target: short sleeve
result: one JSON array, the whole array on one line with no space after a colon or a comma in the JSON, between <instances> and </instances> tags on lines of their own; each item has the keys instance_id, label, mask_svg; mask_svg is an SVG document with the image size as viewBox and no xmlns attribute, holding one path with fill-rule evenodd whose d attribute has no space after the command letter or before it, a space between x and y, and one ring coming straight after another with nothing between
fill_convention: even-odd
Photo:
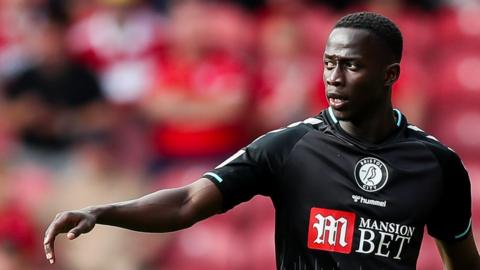
<instances>
[{"instance_id":1,"label":"short sleeve","mask_svg":"<svg viewBox=\"0 0 480 270\"><path fill-rule=\"evenodd\" d=\"M247 201L256 195L260 195L271 196L272 189L279 172L284 164L295 145L309 130L304 126L297 126L295 127L285 128L270 132L260 137L244 148L226 160L214 169L204 174L204 177L210 179L219 189L223 196L223 210L226 211L243 202Z\"/></svg>"},{"instance_id":2,"label":"short sleeve","mask_svg":"<svg viewBox=\"0 0 480 270\"><path fill-rule=\"evenodd\" d=\"M471 190L469 176L460 159L453 151L447 150L437 156L442 167L443 177L443 182L444 186L441 198L433 213L427 225L428 231L430 235L440 240L449 241L456 241L464 239L468 234L471 229Z\"/></svg>"}]
</instances>

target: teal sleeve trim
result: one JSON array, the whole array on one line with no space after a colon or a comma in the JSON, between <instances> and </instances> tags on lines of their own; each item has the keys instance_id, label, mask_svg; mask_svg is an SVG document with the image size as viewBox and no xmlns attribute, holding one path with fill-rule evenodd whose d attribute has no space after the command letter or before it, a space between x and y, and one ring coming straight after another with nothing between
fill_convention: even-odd
<instances>
[{"instance_id":1,"label":"teal sleeve trim","mask_svg":"<svg viewBox=\"0 0 480 270\"><path fill-rule=\"evenodd\" d=\"M206 173L203 175L207 175L212 177L220 183L224 182L223 181L223 179L221 177L214 173L210 172Z\"/></svg>"},{"instance_id":2,"label":"teal sleeve trim","mask_svg":"<svg viewBox=\"0 0 480 270\"><path fill-rule=\"evenodd\" d=\"M462 233L458 235L455 236L455 239L457 239L461 238L466 235L469 231L471 227L472 223L472 221L470 217L469 223L466 230Z\"/></svg>"}]
</instances>

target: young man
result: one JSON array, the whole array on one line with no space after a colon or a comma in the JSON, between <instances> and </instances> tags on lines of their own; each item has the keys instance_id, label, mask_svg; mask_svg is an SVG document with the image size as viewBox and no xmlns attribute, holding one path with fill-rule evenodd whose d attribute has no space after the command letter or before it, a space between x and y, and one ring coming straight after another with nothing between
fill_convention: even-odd
<instances>
[{"instance_id":1,"label":"young man","mask_svg":"<svg viewBox=\"0 0 480 270\"><path fill-rule=\"evenodd\" d=\"M317 116L268 133L256 140L195 182L181 188L159 191L135 200L109 205L96 206L58 214L45 233L45 253L52 264L55 260L54 239L60 233L66 233L69 240L91 231L95 224L106 224L140 231L163 232L186 228L201 220L218 213L224 212L258 194L270 196L276 209L276 247L277 269L415 269L425 225L436 240L446 269L480 269L480 259L472 236L470 186L468 175L457 155L434 138L409 123L400 112L391 107L391 87L399 77L402 48L402 34L391 21L381 15L363 12L347 15L338 21L329 37L324 54L324 77L329 107Z\"/></svg>"}]
</instances>

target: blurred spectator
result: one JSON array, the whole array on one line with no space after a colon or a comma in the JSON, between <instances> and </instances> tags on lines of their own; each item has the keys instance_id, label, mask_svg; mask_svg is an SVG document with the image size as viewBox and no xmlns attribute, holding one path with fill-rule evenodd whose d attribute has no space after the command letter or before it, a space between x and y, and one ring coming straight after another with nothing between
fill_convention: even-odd
<instances>
[{"instance_id":1,"label":"blurred spectator","mask_svg":"<svg viewBox=\"0 0 480 270\"><path fill-rule=\"evenodd\" d=\"M169 16L170 41L167 52L158 64L156 84L146 96L143 104L146 116L152 126L152 141L156 156L160 159L159 168L161 173L156 178L155 187L178 186L186 179L191 180L207 168L217 165L220 159L241 147L245 142L251 122L256 120L251 112L248 73L243 57L249 46L249 34L246 28L244 15L233 6L212 4L200 4L191 0L171 5ZM252 269L238 252L238 246L229 246L230 240L241 239L242 231L233 226L231 215L213 221L213 227L206 223L189 232L172 234L172 239L158 251L157 258L151 262L158 269L184 269L193 265L198 269ZM205 241L199 239L206 236L210 238L215 230L215 238ZM205 256L206 252L213 252L219 256ZM267 260L273 262L271 255Z\"/></svg>"},{"instance_id":2,"label":"blurred spectator","mask_svg":"<svg viewBox=\"0 0 480 270\"><path fill-rule=\"evenodd\" d=\"M75 22L68 35L69 45L75 55L85 63L94 68L99 74L104 93L107 99L116 104L128 104L135 103L143 95L145 90L151 88L155 74L153 73L155 60L163 49L165 38L164 19L144 4L142 0L131 0L119 1L99 0L95 11L88 16L81 17Z\"/></svg>"},{"instance_id":3,"label":"blurred spectator","mask_svg":"<svg viewBox=\"0 0 480 270\"><path fill-rule=\"evenodd\" d=\"M6 102L5 106L6 113L5 117L8 121L13 132L18 133L24 145L31 150L37 150L41 153L61 154L68 150L73 143L86 138L90 139L100 135L106 130L108 118L108 111L103 100L101 91L95 75L92 71L72 59L69 55L64 39L66 27L62 22L41 19L35 22L35 30L30 31L29 38L30 51L33 55L31 66L10 80L5 90Z\"/></svg>"},{"instance_id":4,"label":"blurred spectator","mask_svg":"<svg viewBox=\"0 0 480 270\"><path fill-rule=\"evenodd\" d=\"M158 63L156 83L153 88L146 96L144 100L144 109L153 126L152 135L153 144L157 155L165 161L176 159L197 158L216 158L228 154L242 145L248 122L244 121L249 105L249 96L246 72L242 61L222 51L213 50L209 46L206 30L209 6L187 1L173 5L170 16L171 44L164 60Z\"/></svg>"},{"instance_id":5,"label":"blurred spectator","mask_svg":"<svg viewBox=\"0 0 480 270\"><path fill-rule=\"evenodd\" d=\"M312 53L306 45L306 33L301 19L294 15L290 16L285 8L280 11L273 11L264 18L260 28L259 39L259 60L258 81L255 87L258 92L258 121L263 130L270 130L304 119L321 110L317 105L319 99L323 100L323 85L321 89L322 94L315 93L322 84L322 72L323 68L321 58L311 58Z\"/></svg>"}]
</instances>

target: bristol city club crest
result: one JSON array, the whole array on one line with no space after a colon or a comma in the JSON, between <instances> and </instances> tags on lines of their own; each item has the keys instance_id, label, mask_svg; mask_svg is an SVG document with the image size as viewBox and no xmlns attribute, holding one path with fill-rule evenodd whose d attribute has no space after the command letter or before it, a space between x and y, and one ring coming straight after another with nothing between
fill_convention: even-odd
<instances>
[{"instance_id":1,"label":"bristol city club crest","mask_svg":"<svg viewBox=\"0 0 480 270\"><path fill-rule=\"evenodd\" d=\"M384 187L388 180L388 171L386 165L380 160L376 158L372 157L368 157L360 160L356 163L354 174L357 185L363 190L369 192L373 192L381 190Z\"/></svg>"}]
</instances>

